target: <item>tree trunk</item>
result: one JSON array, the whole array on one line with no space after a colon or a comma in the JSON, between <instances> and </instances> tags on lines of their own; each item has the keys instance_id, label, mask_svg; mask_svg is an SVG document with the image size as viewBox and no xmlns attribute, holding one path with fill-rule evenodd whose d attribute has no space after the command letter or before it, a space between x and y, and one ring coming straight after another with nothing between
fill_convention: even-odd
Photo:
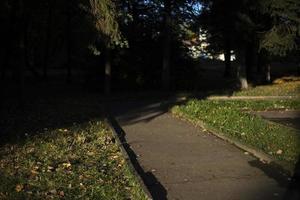
<instances>
[{"instance_id":1,"label":"tree trunk","mask_svg":"<svg viewBox=\"0 0 300 200\"><path fill-rule=\"evenodd\" d=\"M246 74L246 70L245 57L244 50L240 49L241 50L238 50L236 54L237 64L237 78L239 82L239 88L243 90L246 89L248 89L248 83Z\"/></svg>"},{"instance_id":2,"label":"tree trunk","mask_svg":"<svg viewBox=\"0 0 300 200\"><path fill-rule=\"evenodd\" d=\"M49 56L50 42L51 36L50 38L52 31L52 16L53 10L54 0L48 0L48 5L47 22L46 34L45 43L45 49L43 63L43 78L46 79L47 79L48 75L48 68Z\"/></svg>"},{"instance_id":3,"label":"tree trunk","mask_svg":"<svg viewBox=\"0 0 300 200\"><path fill-rule=\"evenodd\" d=\"M225 53L224 57L225 59L225 68L224 77L229 78L230 78L232 74L231 73L232 69L231 68L231 49L230 40L231 39L227 38L225 44Z\"/></svg>"},{"instance_id":4,"label":"tree trunk","mask_svg":"<svg viewBox=\"0 0 300 200\"><path fill-rule=\"evenodd\" d=\"M269 63L265 65L265 79L266 83L271 83L271 67L270 63Z\"/></svg>"},{"instance_id":5,"label":"tree trunk","mask_svg":"<svg viewBox=\"0 0 300 200\"><path fill-rule=\"evenodd\" d=\"M262 82L265 83L270 83L271 81L271 68L269 55L267 51L263 49L259 53L259 59L258 66L260 71L259 71L262 76Z\"/></svg>"},{"instance_id":6,"label":"tree trunk","mask_svg":"<svg viewBox=\"0 0 300 200\"><path fill-rule=\"evenodd\" d=\"M71 34L71 5L69 1L67 1L67 7L66 5L67 11L66 9L67 14L66 31L66 41L67 59L67 81L70 82L71 80L72 73L71 66Z\"/></svg>"},{"instance_id":7,"label":"tree trunk","mask_svg":"<svg viewBox=\"0 0 300 200\"><path fill-rule=\"evenodd\" d=\"M4 30L6 34L5 33L4 46L3 59L2 63L1 72L1 78L2 80L5 79L6 74L8 66L10 61L13 45L15 43L14 39L16 36L16 26L17 20L18 4L18 0L12 0L11 5L11 7L9 15L10 15L9 18L7 30Z\"/></svg>"},{"instance_id":8,"label":"tree trunk","mask_svg":"<svg viewBox=\"0 0 300 200\"><path fill-rule=\"evenodd\" d=\"M28 45L29 45L28 31L29 21L30 17L28 15L25 20L24 29L24 60L26 68L31 72L35 79L39 80L41 77L41 76L37 70L34 67L30 61L30 57L29 54L30 50Z\"/></svg>"},{"instance_id":9,"label":"tree trunk","mask_svg":"<svg viewBox=\"0 0 300 200\"><path fill-rule=\"evenodd\" d=\"M105 86L104 91L105 89L105 94L108 95L111 93L111 51L109 47L106 47L105 58Z\"/></svg>"},{"instance_id":10,"label":"tree trunk","mask_svg":"<svg viewBox=\"0 0 300 200\"><path fill-rule=\"evenodd\" d=\"M4 26L4 28L0 30L1 36L0 34L1 40L1 44L4 44L0 46L0 71L1 69L0 82L3 78L4 80L5 74L5 67L4 63L5 64L6 55L7 47L6 49L7 44L6 46L7 41L6 42L5 38L7 39L7 33L6 35L7 27ZM5 24L6 25L4 21L3 24Z\"/></svg>"},{"instance_id":11,"label":"tree trunk","mask_svg":"<svg viewBox=\"0 0 300 200\"><path fill-rule=\"evenodd\" d=\"M171 49L170 44L171 46L171 0L164 0L164 33L163 38L164 36L163 47L163 55L162 78L162 82L163 90L167 90L166 91L170 89L170 63Z\"/></svg>"},{"instance_id":12,"label":"tree trunk","mask_svg":"<svg viewBox=\"0 0 300 200\"><path fill-rule=\"evenodd\" d=\"M1 62L1 80L4 80L6 76L7 67L9 60L9 44L6 43L10 43L8 41L10 40L8 36L7 39L7 40L9 40L4 42L4 46L2 54L3 54Z\"/></svg>"},{"instance_id":13,"label":"tree trunk","mask_svg":"<svg viewBox=\"0 0 300 200\"><path fill-rule=\"evenodd\" d=\"M19 0L17 4L18 13L17 16L17 25L15 28L16 33L17 37L16 50L18 53L18 57L19 61L17 64L15 71L16 82L17 88L17 94L20 108L23 108L24 102L24 76L25 56L25 30L26 32L25 18L26 16L24 12L25 12L24 4L23 0Z\"/></svg>"},{"instance_id":14,"label":"tree trunk","mask_svg":"<svg viewBox=\"0 0 300 200\"><path fill-rule=\"evenodd\" d=\"M253 80L253 73L254 69L253 71L255 64L255 60L254 62L255 57L254 54L255 52L253 44L250 43L247 45L245 57L246 61L245 59L246 63L245 61L246 67L246 75L248 80L251 81Z\"/></svg>"},{"instance_id":15,"label":"tree trunk","mask_svg":"<svg viewBox=\"0 0 300 200\"><path fill-rule=\"evenodd\" d=\"M257 54L257 74L261 74L263 70L262 71L263 67L263 60L261 52L260 52L258 53Z\"/></svg>"}]
</instances>

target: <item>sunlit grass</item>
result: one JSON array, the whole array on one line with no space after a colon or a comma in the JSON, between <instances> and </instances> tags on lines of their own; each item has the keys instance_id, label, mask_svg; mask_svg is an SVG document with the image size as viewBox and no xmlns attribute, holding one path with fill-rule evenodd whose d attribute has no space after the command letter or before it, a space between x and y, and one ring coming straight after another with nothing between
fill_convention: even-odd
<instances>
[{"instance_id":1,"label":"sunlit grass","mask_svg":"<svg viewBox=\"0 0 300 200\"><path fill-rule=\"evenodd\" d=\"M236 96L296 96L300 97L300 78L292 77L285 77L287 78L278 79L273 82L273 84L269 85L259 86L242 91L235 92L233 95Z\"/></svg>"},{"instance_id":2,"label":"sunlit grass","mask_svg":"<svg viewBox=\"0 0 300 200\"><path fill-rule=\"evenodd\" d=\"M112 200L131 199L141 200L146 198L141 188L136 179L131 173L112 135L103 122L99 121L94 121L81 125L74 125L70 127L47 130L35 136L28 136L28 138L18 144L6 144L0 148L0 199L102 199Z\"/></svg>"},{"instance_id":3,"label":"sunlit grass","mask_svg":"<svg viewBox=\"0 0 300 200\"><path fill-rule=\"evenodd\" d=\"M263 151L276 159L285 161L290 163L295 164L300 154L300 135L296 129L291 128L265 120L259 116L258 116L245 111L261 110L292 109L300 109L300 101L292 100L286 101L221 101L199 100L190 100L187 104L173 107L172 112L176 115L184 118L196 123L201 123L205 128L241 142L245 144Z\"/></svg>"}]
</instances>

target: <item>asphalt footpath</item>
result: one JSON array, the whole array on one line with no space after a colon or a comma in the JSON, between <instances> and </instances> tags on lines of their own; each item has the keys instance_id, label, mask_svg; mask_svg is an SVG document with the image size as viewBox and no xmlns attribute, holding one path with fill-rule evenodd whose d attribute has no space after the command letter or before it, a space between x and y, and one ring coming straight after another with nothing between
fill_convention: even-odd
<instances>
[{"instance_id":1,"label":"asphalt footpath","mask_svg":"<svg viewBox=\"0 0 300 200\"><path fill-rule=\"evenodd\" d=\"M177 119L167 112L167 104L159 100L139 101L131 100L133 101L116 101L108 105L111 114L116 120L124 134L124 138L127 142L132 159L145 183L154 199L163 200L163 199L178 200L216 200L220 199L224 200L287 199L287 188L290 183L290 179L285 176L279 171L262 162L240 149L189 123L179 119Z\"/></svg>"}]
</instances>

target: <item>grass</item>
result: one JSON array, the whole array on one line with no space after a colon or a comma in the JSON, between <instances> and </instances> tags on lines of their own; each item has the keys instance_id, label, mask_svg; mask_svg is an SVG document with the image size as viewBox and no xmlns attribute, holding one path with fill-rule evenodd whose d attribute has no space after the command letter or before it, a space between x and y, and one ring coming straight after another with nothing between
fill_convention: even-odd
<instances>
[{"instance_id":1,"label":"grass","mask_svg":"<svg viewBox=\"0 0 300 200\"><path fill-rule=\"evenodd\" d=\"M265 120L259 116L244 111L272 110L277 109L286 109L291 110L296 109L300 109L300 101L294 100L258 101L243 101L239 100L233 101L225 101L195 100L189 100L187 104L173 107L172 112L176 115L187 119L198 124L201 123L205 128L219 133L225 136L239 141L244 144L263 151L278 160L285 161L292 164L296 163L300 154L300 135L296 129L291 128Z\"/></svg>"},{"instance_id":2,"label":"grass","mask_svg":"<svg viewBox=\"0 0 300 200\"><path fill-rule=\"evenodd\" d=\"M286 78L277 79L270 85L259 86L242 91L234 92L233 96L299 96L300 94L300 82L299 78L294 77L284 77Z\"/></svg>"},{"instance_id":3,"label":"grass","mask_svg":"<svg viewBox=\"0 0 300 200\"><path fill-rule=\"evenodd\" d=\"M22 109L17 107L18 100L15 96L13 88L8 88L2 100L2 110L0 110L0 199L99 199L108 200L115 199L120 200L125 199L142 200L147 198L127 165L110 131L103 122L104 108L103 97L98 93L87 92L79 83L65 84L64 80L47 82L28 82L24 96L24 105Z\"/></svg>"},{"instance_id":4,"label":"grass","mask_svg":"<svg viewBox=\"0 0 300 200\"><path fill-rule=\"evenodd\" d=\"M123 199L147 199L136 179L131 173L118 147L115 143L112 134L101 121L91 121L87 123L79 125L75 124L67 128L59 128L51 130L45 130L40 134L33 136L29 136L23 141L17 144L6 144L0 147L0 199L105 199L110 200L114 199L118 200Z\"/></svg>"}]
</instances>

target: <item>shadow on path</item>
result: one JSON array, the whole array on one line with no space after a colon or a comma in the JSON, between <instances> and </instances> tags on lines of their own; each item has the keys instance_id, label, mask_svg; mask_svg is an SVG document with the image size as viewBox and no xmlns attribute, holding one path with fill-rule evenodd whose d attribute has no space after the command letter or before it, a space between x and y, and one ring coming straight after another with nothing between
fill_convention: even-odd
<instances>
[{"instance_id":1,"label":"shadow on path","mask_svg":"<svg viewBox=\"0 0 300 200\"><path fill-rule=\"evenodd\" d=\"M144 183L150 192L153 199L166 200L167 200L167 191L163 186L157 179L153 174L152 172L145 172L141 166L140 165L137 159L137 155L134 152L130 147L130 146L126 141L125 136L126 134L115 119L111 116L109 116L108 119L113 127L114 127L119 136L120 140L128 154L131 161L135 169L141 177Z\"/></svg>"},{"instance_id":2,"label":"shadow on path","mask_svg":"<svg viewBox=\"0 0 300 200\"><path fill-rule=\"evenodd\" d=\"M181 102L174 100L176 99L170 100L167 98L154 98L156 99L144 100L131 100L123 101L107 102L105 110L106 108L107 113L110 113L110 115L116 117L122 126L127 125L134 124L142 122L148 122L168 112L169 107L177 103L181 103Z\"/></svg>"},{"instance_id":3,"label":"shadow on path","mask_svg":"<svg viewBox=\"0 0 300 200\"><path fill-rule=\"evenodd\" d=\"M284 199L287 200L299 200L300 198L300 157L299 155L298 161L295 167L294 174L288 187L288 189L285 194Z\"/></svg>"},{"instance_id":4,"label":"shadow on path","mask_svg":"<svg viewBox=\"0 0 300 200\"><path fill-rule=\"evenodd\" d=\"M255 167L261 170L269 177L277 181L278 185L281 187L287 187L289 183L288 181L289 175L290 173L277 164L273 163L266 164L256 159L257 160L252 160L248 162L250 166Z\"/></svg>"}]
</instances>

